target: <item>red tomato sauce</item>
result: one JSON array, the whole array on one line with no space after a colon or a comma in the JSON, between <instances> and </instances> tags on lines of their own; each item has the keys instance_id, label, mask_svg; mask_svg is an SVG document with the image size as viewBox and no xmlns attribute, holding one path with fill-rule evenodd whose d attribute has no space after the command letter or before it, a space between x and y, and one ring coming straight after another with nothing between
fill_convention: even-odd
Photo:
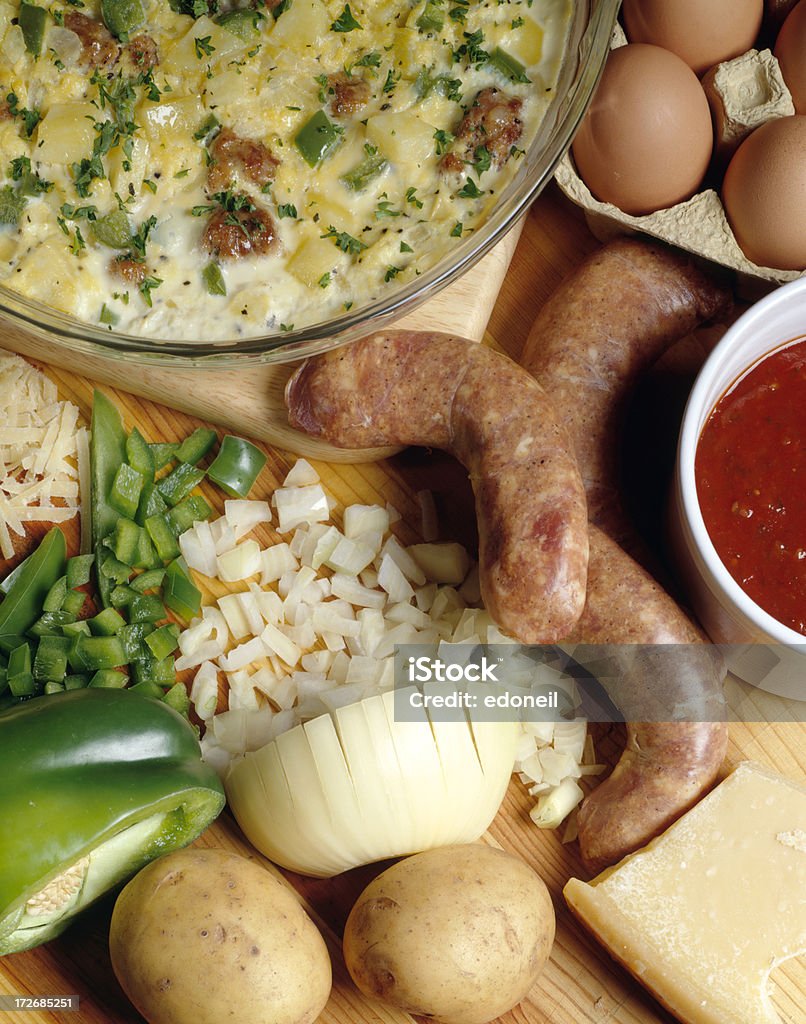
<instances>
[{"instance_id":1,"label":"red tomato sauce","mask_svg":"<svg viewBox=\"0 0 806 1024\"><path fill-rule=\"evenodd\" d=\"M702 430L696 454L695 473L699 502L708 533L725 567L751 599L785 626L806 635L806 342L801 341L778 351L762 360L719 400Z\"/></svg>"}]
</instances>

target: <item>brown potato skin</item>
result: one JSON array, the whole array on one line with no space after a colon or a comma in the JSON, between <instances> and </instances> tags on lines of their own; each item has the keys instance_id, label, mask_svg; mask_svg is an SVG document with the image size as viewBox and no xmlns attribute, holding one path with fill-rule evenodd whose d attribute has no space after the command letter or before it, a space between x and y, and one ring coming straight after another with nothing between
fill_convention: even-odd
<instances>
[{"instance_id":1,"label":"brown potato skin","mask_svg":"<svg viewBox=\"0 0 806 1024\"><path fill-rule=\"evenodd\" d=\"M619 497L619 439L625 411L637 380L671 345L700 324L728 312L731 294L681 255L664 247L631 238L619 238L598 250L564 280L535 319L521 360L556 402L580 467L588 501L590 551L585 608L569 640L590 644L698 644L705 638L669 595L631 555L641 558L642 547ZM642 689L663 696L666 707L687 703L689 717L704 721L658 722L658 707L650 708L645 721L627 722L627 747L611 775L585 798L578 815L580 849L587 867L595 873L646 844L692 806L715 783L729 741L722 694L724 667L714 650L703 644L671 659L663 649L652 662L634 660L625 646L621 693L610 694L616 704L626 696L634 709Z\"/></svg>"},{"instance_id":2,"label":"brown potato skin","mask_svg":"<svg viewBox=\"0 0 806 1024\"><path fill-rule=\"evenodd\" d=\"M327 1002L331 988L331 963L323 938L292 892L259 864L223 850L187 848L153 861L125 886L115 904L110 927L110 951L113 969L126 995L150 1024L313 1024Z\"/></svg>"},{"instance_id":3,"label":"brown potato skin","mask_svg":"<svg viewBox=\"0 0 806 1024\"><path fill-rule=\"evenodd\" d=\"M521 860L508 853L482 844L439 848L404 859L382 873L364 890L350 913L344 932L344 957L351 976L365 996L377 997L410 1013L424 1015L443 1024L485 1024L509 1010L526 996L548 960L555 934L555 916L548 890L537 874Z\"/></svg>"},{"instance_id":4,"label":"brown potato skin","mask_svg":"<svg viewBox=\"0 0 806 1024\"><path fill-rule=\"evenodd\" d=\"M467 468L474 491L479 532L480 581L485 606L501 628L527 643L550 643L568 634L583 608L588 551L585 502L582 483L564 431L557 424L554 409L543 389L516 362L479 344L445 334L397 330L380 333L307 361L290 379L285 393L291 425L340 447L367 447L390 444L413 444L449 450Z\"/></svg>"}]
</instances>

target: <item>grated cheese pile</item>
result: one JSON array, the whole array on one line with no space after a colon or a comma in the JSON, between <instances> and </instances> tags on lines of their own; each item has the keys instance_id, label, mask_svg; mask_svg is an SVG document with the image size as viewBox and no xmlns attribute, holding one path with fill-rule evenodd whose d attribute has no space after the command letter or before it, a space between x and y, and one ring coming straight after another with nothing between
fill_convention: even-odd
<instances>
[{"instance_id":1,"label":"grated cheese pile","mask_svg":"<svg viewBox=\"0 0 806 1024\"><path fill-rule=\"evenodd\" d=\"M5 559L14 555L13 535L24 536L26 522L62 522L72 518L80 509L80 480L88 480L89 457L88 430L78 426L79 410L72 403L59 401L54 383L19 356L0 352L0 553Z\"/></svg>"},{"instance_id":2,"label":"grated cheese pile","mask_svg":"<svg viewBox=\"0 0 806 1024\"><path fill-rule=\"evenodd\" d=\"M205 758L224 776L231 761L266 744L294 726L393 687L395 644L438 644L438 656L448 654L452 645L513 644L512 681L526 686L536 673L550 674L559 686L559 674L518 656L519 645L501 633L481 603L477 569L461 544L427 543L404 547L390 530L399 515L387 506L353 505L344 510L342 529L329 522L333 505L310 464L300 459L271 500L278 518L277 532L289 537L264 549L248 535L256 525L273 521L269 502L226 501L224 516L213 522L198 522L179 538L180 548L190 568L208 577L208 589L222 593L180 636L177 670L196 669L190 696L198 715L207 725L201 744ZM598 772L584 720L571 723L525 723L515 768L539 801L532 818L539 827L556 827L583 798L577 779ZM429 535L435 535L433 504L425 495L418 495ZM227 584L225 593L212 580Z\"/></svg>"}]
</instances>

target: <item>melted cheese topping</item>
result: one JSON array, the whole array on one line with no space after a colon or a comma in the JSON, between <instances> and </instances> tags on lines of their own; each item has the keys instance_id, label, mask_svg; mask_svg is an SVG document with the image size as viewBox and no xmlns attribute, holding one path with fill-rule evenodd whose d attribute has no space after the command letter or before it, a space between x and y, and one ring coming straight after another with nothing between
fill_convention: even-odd
<instances>
[{"instance_id":1,"label":"melted cheese topping","mask_svg":"<svg viewBox=\"0 0 806 1024\"><path fill-rule=\"evenodd\" d=\"M532 139L554 94L570 21L571 0L354 0L289 0L234 21L230 12L193 16L172 9L206 10L206 0L143 0L144 21L131 35L147 34L156 44L158 64L138 67L124 47L116 62L93 68L71 23L75 11L102 21L97 0L36 0L47 12L41 51L35 58L26 47L17 3L0 3L0 96L9 96L0 131L0 280L6 286L77 317L130 333L166 338L231 338L303 327L358 307L415 278L485 219ZM480 90L492 87L519 101L523 132L502 163L454 138ZM271 218L276 239L269 254L232 259L204 250L203 233L215 211L233 221L242 196ZM265 145L278 164L272 181L260 188L236 160L227 189L213 191L208 177L216 129ZM366 100L353 112L338 111L330 77L337 74L365 82ZM334 143L313 167L306 161L300 134L315 116ZM137 279L128 281L113 273L116 257L130 257L143 265ZM449 174L440 166L445 152L454 150L461 159L460 169ZM110 247L110 222L125 233ZM129 6L137 0L106 0L104 6ZM356 180L357 169L376 170Z\"/></svg>"}]
</instances>

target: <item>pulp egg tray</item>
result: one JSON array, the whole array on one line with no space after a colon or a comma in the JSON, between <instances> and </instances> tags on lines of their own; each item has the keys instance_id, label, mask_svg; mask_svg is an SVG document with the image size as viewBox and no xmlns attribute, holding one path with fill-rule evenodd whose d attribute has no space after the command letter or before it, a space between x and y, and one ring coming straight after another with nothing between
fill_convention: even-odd
<instances>
[{"instance_id":1,"label":"pulp egg tray","mask_svg":"<svg viewBox=\"0 0 806 1024\"><path fill-rule=\"evenodd\" d=\"M584 211L589 228L601 242L620 234L643 233L736 271L741 292L750 299L769 290L770 286L794 280L806 272L759 267L747 259L734 237L718 192L713 187L702 190L686 201L650 214L634 216L625 213L614 205L596 200L577 173L570 149L558 165L555 178L563 192ZM718 65L704 76L702 82L715 116L717 139L714 157L725 166L727 162L725 150L735 150L740 140L765 121L795 113L791 96L782 78L778 62L770 50L752 50L742 56ZM622 29L617 24L610 47L626 45L627 41Z\"/></svg>"}]
</instances>

